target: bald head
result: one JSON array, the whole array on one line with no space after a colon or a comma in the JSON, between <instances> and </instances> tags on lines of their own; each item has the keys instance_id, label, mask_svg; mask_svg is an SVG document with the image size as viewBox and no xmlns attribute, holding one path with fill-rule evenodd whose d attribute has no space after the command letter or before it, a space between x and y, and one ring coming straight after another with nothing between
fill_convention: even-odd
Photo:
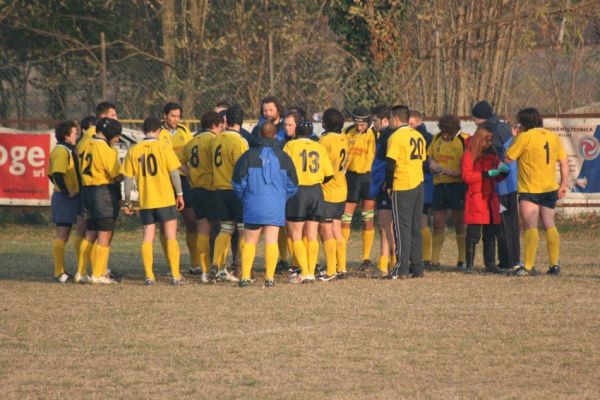
<instances>
[{"instance_id":1,"label":"bald head","mask_svg":"<svg viewBox=\"0 0 600 400\"><path fill-rule=\"evenodd\" d=\"M267 122L262 125L260 129L260 133L261 137L270 138L274 138L276 135L276 131L277 131L276 127L273 123L269 122Z\"/></svg>"}]
</instances>

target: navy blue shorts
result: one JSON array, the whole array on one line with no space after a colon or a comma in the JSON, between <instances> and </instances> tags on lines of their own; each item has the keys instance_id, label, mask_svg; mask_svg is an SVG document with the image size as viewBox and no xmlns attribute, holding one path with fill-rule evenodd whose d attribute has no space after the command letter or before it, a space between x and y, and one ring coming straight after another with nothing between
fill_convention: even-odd
<instances>
[{"instance_id":1,"label":"navy blue shorts","mask_svg":"<svg viewBox=\"0 0 600 400\"><path fill-rule=\"evenodd\" d=\"M205 218L211 221L219 220L216 211L217 206L216 203L216 191L212 191L202 188L192 188L191 201L189 202L184 199L193 209L197 219L200 220Z\"/></svg>"},{"instance_id":2,"label":"navy blue shorts","mask_svg":"<svg viewBox=\"0 0 600 400\"><path fill-rule=\"evenodd\" d=\"M463 183L443 183L434 185L433 189L432 208L433 211L451 210L463 210L464 208L466 193L466 185Z\"/></svg>"},{"instance_id":3,"label":"navy blue shorts","mask_svg":"<svg viewBox=\"0 0 600 400\"><path fill-rule=\"evenodd\" d=\"M351 171L347 171L346 175L347 187L348 187L347 194L347 202L356 203L362 200L373 200L373 198L370 194L371 176L371 172L363 173L356 173Z\"/></svg>"},{"instance_id":4,"label":"navy blue shorts","mask_svg":"<svg viewBox=\"0 0 600 400\"><path fill-rule=\"evenodd\" d=\"M150 209L144 209L140 210L140 216L143 225L149 225L157 223L161 223L177 219L177 210L175 206L169 206L167 207L158 208Z\"/></svg>"},{"instance_id":5,"label":"navy blue shorts","mask_svg":"<svg viewBox=\"0 0 600 400\"><path fill-rule=\"evenodd\" d=\"M537 193L519 193L519 201L523 200L528 201L537 205L552 209L554 209L557 201L558 201L558 191L551 191L553 192Z\"/></svg>"},{"instance_id":6,"label":"navy blue shorts","mask_svg":"<svg viewBox=\"0 0 600 400\"><path fill-rule=\"evenodd\" d=\"M293 222L312 221L319 221L324 214L324 199L321 184L308 186L300 185L296 194L287 201L286 206L286 219Z\"/></svg>"},{"instance_id":7,"label":"navy blue shorts","mask_svg":"<svg viewBox=\"0 0 600 400\"><path fill-rule=\"evenodd\" d=\"M323 214L321 217L321 221L326 222L330 222L333 220L340 220L344 212L345 206L345 202L336 202L338 203L324 201L323 206Z\"/></svg>"},{"instance_id":8,"label":"navy blue shorts","mask_svg":"<svg viewBox=\"0 0 600 400\"><path fill-rule=\"evenodd\" d=\"M192 208L192 197L192 189L190 185L188 177L180 174L180 178L182 186L183 197L186 209L188 208Z\"/></svg>"},{"instance_id":9,"label":"navy blue shorts","mask_svg":"<svg viewBox=\"0 0 600 400\"><path fill-rule=\"evenodd\" d=\"M79 215L80 203L80 199L79 195L72 197L68 197L61 192L53 192L51 199L52 220L58 226L70 226L76 224L78 213Z\"/></svg>"}]
</instances>

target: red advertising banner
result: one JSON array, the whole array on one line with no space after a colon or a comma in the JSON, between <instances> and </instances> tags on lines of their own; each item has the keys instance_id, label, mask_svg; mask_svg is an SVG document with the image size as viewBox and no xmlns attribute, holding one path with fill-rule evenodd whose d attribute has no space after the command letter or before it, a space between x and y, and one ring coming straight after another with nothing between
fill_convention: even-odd
<instances>
[{"instance_id":1,"label":"red advertising banner","mask_svg":"<svg viewBox=\"0 0 600 400\"><path fill-rule=\"evenodd\" d=\"M33 133L18 131L11 131L4 129L0 132L0 204L49 205L50 186L47 176L47 166L49 161L51 146L51 136L49 132Z\"/></svg>"}]
</instances>

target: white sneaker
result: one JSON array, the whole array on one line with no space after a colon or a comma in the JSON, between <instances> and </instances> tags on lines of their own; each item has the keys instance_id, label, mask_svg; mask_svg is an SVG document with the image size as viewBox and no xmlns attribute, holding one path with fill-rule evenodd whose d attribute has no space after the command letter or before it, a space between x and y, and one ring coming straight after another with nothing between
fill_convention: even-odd
<instances>
[{"instance_id":1,"label":"white sneaker","mask_svg":"<svg viewBox=\"0 0 600 400\"><path fill-rule=\"evenodd\" d=\"M90 283L91 279L90 280L90 276L86 275L82 275L78 273L76 273L74 277L74 281L75 283L86 284Z\"/></svg>"},{"instance_id":2,"label":"white sneaker","mask_svg":"<svg viewBox=\"0 0 600 400\"><path fill-rule=\"evenodd\" d=\"M309 277L310 276L304 276L300 274L294 274L296 275L292 275L289 280L289 283L294 284L299 284L312 282L311 281ZM314 282L314 278L313 276L313 280Z\"/></svg>"},{"instance_id":3,"label":"white sneaker","mask_svg":"<svg viewBox=\"0 0 600 400\"><path fill-rule=\"evenodd\" d=\"M63 284L68 282L67 281L72 277L66 273L63 272L60 276L52 278L52 282L57 283Z\"/></svg>"},{"instance_id":4,"label":"white sneaker","mask_svg":"<svg viewBox=\"0 0 600 400\"><path fill-rule=\"evenodd\" d=\"M200 277L200 282L203 283L210 283L210 281L209 277L207 273L202 273Z\"/></svg>"},{"instance_id":5,"label":"white sneaker","mask_svg":"<svg viewBox=\"0 0 600 400\"><path fill-rule=\"evenodd\" d=\"M96 277L92 276L90 282L90 283L95 284L112 284L117 282L107 276Z\"/></svg>"},{"instance_id":6,"label":"white sneaker","mask_svg":"<svg viewBox=\"0 0 600 400\"><path fill-rule=\"evenodd\" d=\"M216 276L217 280L222 282L226 281L231 282L238 282L239 280L236 276L230 273L225 269L219 271Z\"/></svg>"}]
</instances>

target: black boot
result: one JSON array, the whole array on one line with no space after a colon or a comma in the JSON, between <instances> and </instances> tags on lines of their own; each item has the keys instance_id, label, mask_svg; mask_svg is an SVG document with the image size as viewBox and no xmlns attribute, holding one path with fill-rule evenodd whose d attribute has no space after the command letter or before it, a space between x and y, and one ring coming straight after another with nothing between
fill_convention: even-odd
<instances>
[{"instance_id":1,"label":"black boot","mask_svg":"<svg viewBox=\"0 0 600 400\"><path fill-rule=\"evenodd\" d=\"M474 262L476 246L476 242L475 242L471 240L467 240L466 247L466 267L464 272L467 274L470 274L474 272Z\"/></svg>"}]
</instances>

